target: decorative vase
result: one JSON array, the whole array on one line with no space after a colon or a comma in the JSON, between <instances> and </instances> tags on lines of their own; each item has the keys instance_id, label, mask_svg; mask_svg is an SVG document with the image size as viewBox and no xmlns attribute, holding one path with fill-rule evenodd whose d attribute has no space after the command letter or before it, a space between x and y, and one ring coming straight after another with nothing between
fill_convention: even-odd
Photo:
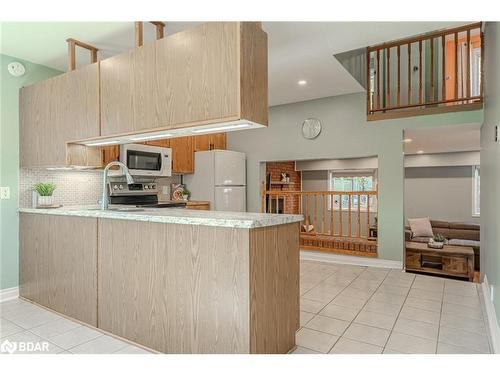
<instances>
[{"instance_id":1,"label":"decorative vase","mask_svg":"<svg viewBox=\"0 0 500 375\"><path fill-rule=\"evenodd\" d=\"M186 201L188 201L189 197L188 195L183 195L183 199Z\"/></svg>"},{"instance_id":2,"label":"decorative vase","mask_svg":"<svg viewBox=\"0 0 500 375\"><path fill-rule=\"evenodd\" d=\"M53 196L38 196L38 205L41 206L52 206L53 204Z\"/></svg>"}]
</instances>

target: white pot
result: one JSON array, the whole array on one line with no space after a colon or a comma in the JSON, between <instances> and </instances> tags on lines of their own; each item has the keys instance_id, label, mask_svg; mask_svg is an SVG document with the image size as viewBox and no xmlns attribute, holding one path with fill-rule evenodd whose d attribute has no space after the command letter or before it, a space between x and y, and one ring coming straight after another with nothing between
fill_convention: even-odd
<instances>
[{"instance_id":1,"label":"white pot","mask_svg":"<svg viewBox=\"0 0 500 375\"><path fill-rule=\"evenodd\" d=\"M38 199L38 205L41 206L52 206L53 204L53 196L39 196Z\"/></svg>"}]
</instances>

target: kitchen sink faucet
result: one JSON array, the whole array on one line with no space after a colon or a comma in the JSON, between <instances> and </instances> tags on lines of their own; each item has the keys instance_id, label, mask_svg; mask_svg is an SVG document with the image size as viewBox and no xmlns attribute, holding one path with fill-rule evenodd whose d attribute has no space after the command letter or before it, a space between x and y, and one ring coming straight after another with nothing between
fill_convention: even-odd
<instances>
[{"instance_id":1,"label":"kitchen sink faucet","mask_svg":"<svg viewBox=\"0 0 500 375\"><path fill-rule=\"evenodd\" d=\"M104 169L103 174L102 196L101 205L101 210L107 210L109 202L107 190L107 180L108 170L113 166L119 166L123 172L126 178L128 184L134 183L134 180L127 167L124 163L117 161L112 161L108 163Z\"/></svg>"}]
</instances>

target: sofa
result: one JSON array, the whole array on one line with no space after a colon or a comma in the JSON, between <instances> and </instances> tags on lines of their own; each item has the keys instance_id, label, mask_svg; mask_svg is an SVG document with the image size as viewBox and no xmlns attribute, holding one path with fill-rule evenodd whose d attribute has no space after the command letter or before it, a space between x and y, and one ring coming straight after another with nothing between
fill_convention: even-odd
<instances>
[{"instance_id":1,"label":"sofa","mask_svg":"<svg viewBox=\"0 0 500 375\"><path fill-rule=\"evenodd\" d=\"M474 258L475 270L479 271L480 259L480 224L452 222L431 219L430 221L434 236L435 235L440 234L446 238L449 245L462 246L469 246L473 248L474 252ZM429 242L430 237L414 237L409 226L405 226L405 241L421 242L425 243Z\"/></svg>"}]
</instances>

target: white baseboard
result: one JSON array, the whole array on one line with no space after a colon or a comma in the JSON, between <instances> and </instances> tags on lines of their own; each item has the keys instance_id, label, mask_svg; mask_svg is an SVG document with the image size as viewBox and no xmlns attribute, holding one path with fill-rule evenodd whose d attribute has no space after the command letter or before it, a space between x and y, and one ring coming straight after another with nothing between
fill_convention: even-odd
<instances>
[{"instance_id":1,"label":"white baseboard","mask_svg":"<svg viewBox=\"0 0 500 375\"><path fill-rule=\"evenodd\" d=\"M18 287L14 287L12 288L8 288L0 290L0 302L4 302L9 300L18 298L19 296L19 289Z\"/></svg>"},{"instance_id":2,"label":"white baseboard","mask_svg":"<svg viewBox=\"0 0 500 375\"><path fill-rule=\"evenodd\" d=\"M377 258L361 257L329 253L319 252L307 250L301 250L300 255L301 260L310 260L317 261L330 262L353 265L376 267L385 268L402 269L403 265L402 261L398 261L381 259Z\"/></svg>"},{"instance_id":3,"label":"white baseboard","mask_svg":"<svg viewBox=\"0 0 500 375\"><path fill-rule=\"evenodd\" d=\"M492 302L490 292L490 287L486 275L482 284L481 284L483 295L484 310L486 314L487 322L490 336L490 340L493 352L496 354L500 353L500 330L497 319L496 312L495 308Z\"/></svg>"}]
</instances>

